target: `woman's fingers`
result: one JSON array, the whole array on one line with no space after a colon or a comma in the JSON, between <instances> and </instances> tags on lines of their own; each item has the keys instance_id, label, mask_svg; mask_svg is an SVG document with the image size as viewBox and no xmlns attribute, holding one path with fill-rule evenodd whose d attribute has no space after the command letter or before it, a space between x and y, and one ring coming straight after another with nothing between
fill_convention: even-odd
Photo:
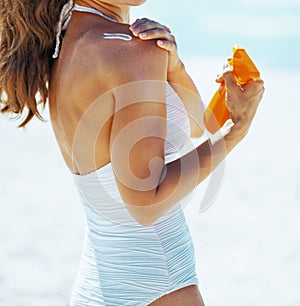
<instances>
[{"instance_id":1,"label":"woman's fingers","mask_svg":"<svg viewBox=\"0 0 300 306\"><path fill-rule=\"evenodd\" d=\"M175 39L173 35L168 32L163 28L154 28L156 29L152 29L142 32L141 32L137 35L142 39L155 39L170 40L174 42L175 42Z\"/></svg>"},{"instance_id":2,"label":"woman's fingers","mask_svg":"<svg viewBox=\"0 0 300 306\"><path fill-rule=\"evenodd\" d=\"M263 96L264 90L264 84L263 80L259 79L253 80L248 81L245 85L241 85L237 83L234 74L229 70L225 70L222 76L226 87L226 104L230 113L232 121L235 123L239 121L248 124L250 124L255 115L258 106Z\"/></svg>"},{"instance_id":3,"label":"woman's fingers","mask_svg":"<svg viewBox=\"0 0 300 306\"><path fill-rule=\"evenodd\" d=\"M142 18L134 22L129 28L133 33L136 36L145 31L161 26L160 24L152 20L146 18Z\"/></svg>"},{"instance_id":4,"label":"woman's fingers","mask_svg":"<svg viewBox=\"0 0 300 306\"><path fill-rule=\"evenodd\" d=\"M226 65L222 68L224 69L222 74L218 75L216 81L226 87L226 105L230 113L230 117L234 123L243 122L249 125L254 117L258 106L263 96L265 88L264 87L264 81L260 79L249 80L246 84L242 85L238 84L236 78L233 73L231 65Z\"/></svg>"},{"instance_id":5,"label":"woman's fingers","mask_svg":"<svg viewBox=\"0 0 300 306\"><path fill-rule=\"evenodd\" d=\"M161 39L157 41L157 45L161 48L166 50L172 53L173 52L177 52L177 47L176 42L172 42L168 40L161 40Z\"/></svg>"},{"instance_id":6,"label":"woman's fingers","mask_svg":"<svg viewBox=\"0 0 300 306\"><path fill-rule=\"evenodd\" d=\"M161 24L152 20L146 18L136 20L130 27L130 29L135 35L144 40L158 39L157 44L160 48L164 49L170 52L177 52L177 46L175 38L171 33L171 31L169 27L161 25Z\"/></svg>"},{"instance_id":7,"label":"woman's fingers","mask_svg":"<svg viewBox=\"0 0 300 306\"><path fill-rule=\"evenodd\" d=\"M169 52L168 69L168 73L174 73L178 69L182 67L182 63L180 59L179 59L176 40L169 27L162 25L155 21L146 18L142 18L135 21L129 28L135 36L143 40L157 40L157 46Z\"/></svg>"},{"instance_id":8,"label":"woman's fingers","mask_svg":"<svg viewBox=\"0 0 300 306\"><path fill-rule=\"evenodd\" d=\"M170 33L172 32L170 28L168 26L164 26L166 30Z\"/></svg>"},{"instance_id":9,"label":"woman's fingers","mask_svg":"<svg viewBox=\"0 0 300 306\"><path fill-rule=\"evenodd\" d=\"M264 86L264 82L261 78L253 80L248 81L244 86L243 84L243 89L246 91L251 91L259 93L263 93L265 89Z\"/></svg>"},{"instance_id":10,"label":"woman's fingers","mask_svg":"<svg viewBox=\"0 0 300 306\"><path fill-rule=\"evenodd\" d=\"M235 88L238 86L235 78L231 70L230 69L226 69L225 71L224 69L224 72L222 76L223 81L224 79L225 85L228 91L229 90Z\"/></svg>"},{"instance_id":11,"label":"woman's fingers","mask_svg":"<svg viewBox=\"0 0 300 306\"><path fill-rule=\"evenodd\" d=\"M134 30L139 27L139 26L148 22L152 22L153 21L146 18L141 18L143 19L138 19L133 23L131 24L130 29L130 30Z\"/></svg>"},{"instance_id":12,"label":"woman's fingers","mask_svg":"<svg viewBox=\"0 0 300 306\"><path fill-rule=\"evenodd\" d=\"M146 18L141 18L143 19L139 19L132 24L129 28L135 36L139 36L141 38L147 38L151 39L160 37L161 38L165 38L167 39L172 38L171 32L169 28L160 24L160 23L150 20Z\"/></svg>"},{"instance_id":13,"label":"woman's fingers","mask_svg":"<svg viewBox=\"0 0 300 306\"><path fill-rule=\"evenodd\" d=\"M144 18L136 21L130 26L130 30L132 31L134 35L144 40L150 40L157 39L157 45L161 48L166 50L170 52L177 52L177 46L175 38L171 33L170 28L162 25L155 21Z\"/></svg>"}]
</instances>

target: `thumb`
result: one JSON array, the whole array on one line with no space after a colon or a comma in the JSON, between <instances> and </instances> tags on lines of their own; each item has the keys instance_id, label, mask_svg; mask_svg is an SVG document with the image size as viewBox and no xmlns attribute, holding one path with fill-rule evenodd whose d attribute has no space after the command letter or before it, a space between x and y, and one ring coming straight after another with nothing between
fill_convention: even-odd
<instances>
[{"instance_id":1,"label":"thumb","mask_svg":"<svg viewBox=\"0 0 300 306\"><path fill-rule=\"evenodd\" d=\"M224 66L223 76L222 76L225 83L226 88L232 88L237 86L237 83L232 71L232 69L229 65L225 67Z\"/></svg>"},{"instance_id":2,"label":"thumb","mask_svg":"<svg viewBox=\"0 0 300 306\"><path fill-rule=\"evenodd\" d=\"M223 74L218 74L215 81L218 83L222 83L220 84L224 83L223 76Z\"/></svg>"}]
</instances>

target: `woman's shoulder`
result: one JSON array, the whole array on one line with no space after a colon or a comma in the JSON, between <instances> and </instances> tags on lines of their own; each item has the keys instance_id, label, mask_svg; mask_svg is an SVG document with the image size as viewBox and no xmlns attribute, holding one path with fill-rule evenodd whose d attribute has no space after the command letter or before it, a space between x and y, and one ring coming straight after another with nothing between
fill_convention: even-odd
<instances>
[{"instance_id":1,"label":"woman's shoulder","mask_svg":"<svg viewBox=\"0 0 300 306\"><path fill-rule=\"evenodd\" d=\"M76 45L77 58L84 57L101 78L105 80L112 81L119 83L134 81L141 78L150 79L162 79L166 77L168 55L166 51L159 48L156 44L156 40L150 40L144 41L134 36L127 25L122 25L115 28L103 30L93 29L88 32L79 39Z\"/></svg>"}]
</instances>

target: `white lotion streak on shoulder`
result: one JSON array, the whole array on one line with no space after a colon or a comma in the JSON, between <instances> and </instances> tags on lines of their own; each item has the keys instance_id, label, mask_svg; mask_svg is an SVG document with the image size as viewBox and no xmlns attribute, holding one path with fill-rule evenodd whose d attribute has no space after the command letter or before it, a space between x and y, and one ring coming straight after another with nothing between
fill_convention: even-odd
<instances>
[{"instance_id":1,"label":"white lotion streak on shoulder","mask_svg":"<svg viewBox=\"0 0 300 306\"><path fill-rule=\"evenodd\" d=\"M104 39L119 39L127 41L131 41L132 40L132 36L127 34L119 33L104 33L103 36Z\"/></svg>"}]
</instances>

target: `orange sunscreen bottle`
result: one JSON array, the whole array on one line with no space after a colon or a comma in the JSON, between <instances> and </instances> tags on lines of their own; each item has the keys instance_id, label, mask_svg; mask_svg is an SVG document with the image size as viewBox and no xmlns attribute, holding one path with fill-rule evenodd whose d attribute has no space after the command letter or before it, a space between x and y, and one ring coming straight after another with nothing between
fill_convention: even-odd
<instances>
[{"instance_id":1,"label":"orange sunscreen bottle","mask_svg":"<svg viewBox=\"0 0 300 306\"><path fill-rule=\"evenodd\" d=\"M226 106L225 98L226 90L223 82L218 90L217 90L209 104L204 114L204 123L206 128L209 132L213 134L219 130L230 117L229 111ZM245 49L236 45L233 49L233 57L227 60L229 64L233 69L233 73L236 79L237 83L242 85L246 84L250 80L255 79L260 77L260 73L257 68L248 55Z\"/></svg>"}]
</instances>

